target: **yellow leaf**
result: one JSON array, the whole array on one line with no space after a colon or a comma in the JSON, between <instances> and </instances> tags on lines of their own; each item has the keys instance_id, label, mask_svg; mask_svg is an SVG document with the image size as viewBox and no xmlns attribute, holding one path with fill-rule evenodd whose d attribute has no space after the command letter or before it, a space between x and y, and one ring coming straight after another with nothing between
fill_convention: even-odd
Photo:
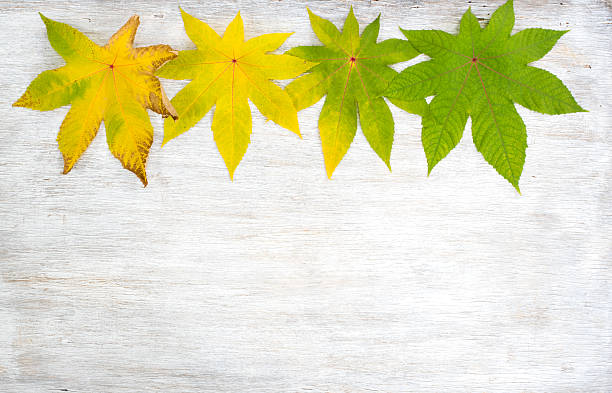
<instances>
[{"instance_id":1,"label":"yellow leaf","mask_svg":"<svg viewBox=\"0 0 612 393\"><path fill-rule=\"evenodd\" d=\"M177 113L171 105L154 73L162 65L178 55L167 45L133 48L133 42L139 22L138 16L131 17L126 24L113 35L105 46L98 46L81 33L68 25L50 20L41 14L52 46L65 60L67 64L57 69L43 72L32 82L24 94L13 105L39 110L51 110L64 105L73 104L61 126L57 140L64 159L64 173L68 173L95 137L101 122L105 121L108 145L114 156L118 158L125 168L136 174L146 187L146 163L153 137L153 130L145 107L165 116L177 117Z\"/></svg>"},{"instance_id":2,"label":"yellow leaf","mask_svg":"<svg viewBox=\"0 0 612 393\"><path fill-rule=\"evenodd\" d=\"M231 178L247 149L252 129L251 116L248 100L252 102L266 118L299 135L297 112L289 95L270 80L295 78L316 64L292 56L267 54L281 46L292 33L281 33L267 34L244 41L243 23L239 12L221 37L205 23L181 10L186 32L199 49L180 52L177 58L169 62L157 71L157 75L165 78L178 79L191 79L190 83L170 101L180 115L180 119L166 119L164 127L164 144L188 130L197 123L216 105L212 126L215 141L228 169Z\"/></svg>"}]
</instances>

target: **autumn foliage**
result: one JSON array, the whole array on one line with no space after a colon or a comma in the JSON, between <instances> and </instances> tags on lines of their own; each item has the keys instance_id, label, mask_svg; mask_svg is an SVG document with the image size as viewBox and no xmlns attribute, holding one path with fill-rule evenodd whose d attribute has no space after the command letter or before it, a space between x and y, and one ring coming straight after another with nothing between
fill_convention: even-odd
<instances>
[{"instance_id":1,"label":"autumn foliage","mask_svg":"<svg viewBox=\"0 0 612 393\"><path fill-rule=\"evenodd\" d=\"M362 32L351 7L341 30L325 19L308 10L311 26L321 45L295 47L282 54L274 53L292 33L274 33L246 39L242 19L239 12L221 36L210 26L181 9L185 31L197 49L177 52L166 44L134 48L133 42L140 19L134 15L101 47L76 29L41 15L51 45L66 63L63 67L42 72L13 105L44 111L67 105L72 105L61 126L57 139L64 161L64 175L70 171L96 135L102 120L105 124L107 143L112 154L147 186L146 163L153 140L153 129L146 109L165 116L163 145L191 129L214 107L212 130L217 147L232 178L249 145L252 128L250 102L269 120L300 136L297 112L313 105L325 97L318 124L326 173L330 179L353 141L359 125L371 148L389 168L396 126L388 102L422 117L421 137L429 172L460 142L468 118L471 118L473 142L486 161L517 190L526 155L527 129L514 104L545 114L560 114L584 111L576 102L567 87L553 74L529 64L545 55L566 32L535 28L526 29L512 34L515 18L512 0L496 10L484 29L469 9L461 19L457 35L438 30L401 30L407 39L379 40L380 16L365 27ZM171 101L166 97L158 77L190 81ZM412 59L420 54L428 55L428 59L396 72L391 65ZM273 81L294 79L284 90Z\"/></svg>"}]
</instances>

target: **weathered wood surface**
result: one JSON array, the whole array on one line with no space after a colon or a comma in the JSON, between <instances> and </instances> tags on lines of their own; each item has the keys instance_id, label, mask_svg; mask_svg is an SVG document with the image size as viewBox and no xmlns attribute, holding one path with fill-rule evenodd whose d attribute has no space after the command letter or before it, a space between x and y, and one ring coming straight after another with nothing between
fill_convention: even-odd
<instances>
[{"instance_id":1,"label":"weathered wood surface","mask_svg":"<svg viewBox=\"0 0 612 393\"><path fill-rule=\"evenodd\" d=\"M0 2L0 22L3 32L0 71L2 123L0 134L0 392L373 392L612 392L611 259L611 190L612 13L609 1L516 1L517 29L535 26L571 30L539 65L561 77L588 112L552 117L519 108L529 131L529 145L520 196L476 153L468 127L460 145L426 178L426 162L420 143L419 118L392 108L397 124L391 175L359 134L331 182L326 179L316 125L322 102L300 113L303 140L264 120L255 110L252 142L232 184L212 139L210 114L194 129L161 149L162 120L152 115L156 138L148 166L149 185L146 189L109 154L103 129L73 171L64 177L55 138L67 108L44 113L9 107L38 73L63 64L48 43L38 11L80 29L101 44L134 12L142 17L136 45L167 43L179 49L193 48L183 30L176 2L129 1ZM220 31L241 9L249 37L269 32L296 31L284 47L317 43L307 21L306 6L340 24L351 3L361 24L382 14L381 38L400 37L398 27L454 30L468 5L484 23L501 1L285 1L181 1L181 6ZM172 97L185 83L163 81Z\"/></svg>"}]
</instances>

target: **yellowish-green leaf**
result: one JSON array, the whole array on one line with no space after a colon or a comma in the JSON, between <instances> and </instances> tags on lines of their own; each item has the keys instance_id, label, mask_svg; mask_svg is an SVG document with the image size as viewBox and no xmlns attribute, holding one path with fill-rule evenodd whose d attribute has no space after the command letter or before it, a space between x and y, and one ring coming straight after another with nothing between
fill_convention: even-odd
<instances>
[{"instance_id":1,"label":"yellowish-green leaf","mask_svg":"<svg viewBox=\"0 0 612 393\"><path fill-rule=\"evenodd\" d=\"M311 106L327 95L318 122L326 171L329 178L347 152L356 134L358 113L362 130L371 147L390 169L390 158L394 135L394 122L389 108L385 100L380 96L396 73L389 65L411 59L419 54L406 40L390 39L377 43L380 18L367 25L360 37L358 23L351 7L341 32L330 22L309 11L311 27L324 46L302 46L293 48L286 53L306 60L319 63L307 74L290 83L286 89L298 110ZM410 112L421 114L427 109L426 101L422 98L412 100L392 100L393 103Z\"/></svg>"},{"instance_id":2,"label":"yellowish-green leaf","mask_svg":"<svg viewBox=\"0 0 612 393\"><path fill-rule=\"evenodd\" d=\"M125 168L135 173L146 187L147 181L145 168L153 136L153 131L146 109L150 109L165 116L177 117L176 112L167 98L154 72L164 63L176 57L176 53L167 45L133 48L133 41L139 22L138 16L131 17L125 25L113 35L105 46L98 46L77 30L68 25L51 20L40 14L46 26L49 40L52 46L66 61L66 65L57 69L43 72L33 81L22 96L12 105L39 110L50 110L69 104L73 104L60 128L57 141L64 160L64 174L70 171L96 135L102 120L105 121L108 145L114 156L118 158Z\"/></svg>"},{"instance_id":3,"label":"yellowish-green leaf","mask_svg":"<svg viewBox=\"0 0 612 393\"><path fill-rule=\"evenodd\" d=\"M158 76L174 79L192 79L171 101L180 115L179 119L165 119L163 145L193 127L216 105L212 126L215 141L228 169L231 179L247 149L252 129L251 115L248 100L252 102L266 118L299 135L297 112L288 94L269 80L294 78L313 66L310 62L287 55L276 55L266 53L276 50L292 33L267 34L244 41L243 21L239 13L229 25L222 38L205 23L181 10L186 31L190 39L198 46L196 50L181 51L176 59L169 62L157 71Z\"/></svg>"}]
</instances>

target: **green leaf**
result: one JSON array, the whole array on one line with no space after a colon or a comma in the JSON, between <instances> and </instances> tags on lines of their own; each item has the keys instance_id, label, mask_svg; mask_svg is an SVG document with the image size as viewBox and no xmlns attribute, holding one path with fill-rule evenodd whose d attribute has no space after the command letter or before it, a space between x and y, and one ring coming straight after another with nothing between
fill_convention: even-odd
<instances>
[{"instance_id":1,"label":"green leaf","mask_svg":"<svg viewBox=\"0 0 612 393\"><path fill-rule=\"evenodd\" d=\"M362 130L371 147L390 169L390 158L394 135L394 123L388 104L380 95L386 89L388 84L397 73L388 65L408 60L419 54L406 40L390 39L377 43L379 30L380 16L366 27L360 38L358 23L351 7L341 32L331 23L308 10L313 31L325 46L302 46L291 49L286 53L318 64L310 69L309 73L293 81L286 89L298 111L314 104L327 94L319 119L319 128L327 174L330 179L334 171L348 150L356 133L358 112ZM423 96L415 99L390 100L403 109L413 113L422 114L428 110Z\"/></svg>"},{"instance_id":2,"label":"green leaf","mask_svg":"<svg viewBox=\"0 0 612 393\"><path fill-rule=\"evenodd\" d=\"M584 111L576 102L570 92L560 80L549 72L527 65L546 54L566 31L558 31L542 29L527 29L511 36L514 20L513 4L510 0L494 12L486 28L481 28L475 16L468 10L461 19L459 35L452 35L438 30L402 31L415 49L429 56L430 60L409 67L396 76L383 94L390 98L400 100L413 100L434 96L422 120L422 141L428 163L428 172L456 146L461 138L468 117L472 117L472 134L475 145L489 163L520 192L519 181L525 159L526 141L526 129L513 104L517 103L529 109L545 114L560 114Z\"/></svg>"}]
</instances>

